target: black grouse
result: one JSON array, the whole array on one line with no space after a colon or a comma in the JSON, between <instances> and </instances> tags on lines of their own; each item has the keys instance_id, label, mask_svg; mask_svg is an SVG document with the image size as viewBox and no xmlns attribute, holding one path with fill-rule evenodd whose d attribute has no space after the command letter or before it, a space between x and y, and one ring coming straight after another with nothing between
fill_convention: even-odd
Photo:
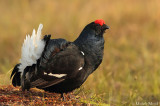
<instances>
[{"instance_id":1,"label":"black grouse","mask_svg":"<svg viewBox=\"0 0 160 106\"><path fill-rule=\"evenodd\" d=\"M34 87L45 90L50 92L61 93L63 97L63 93L71 92L73 90L80 87L85 81L90 74L96 70L101 63L103 58L104 44L105 43L103 35L104 34L106 29L110 28L106 25L104 21L100 19L93 22L92 22L85 27L78 38L73 42L66 41L65 39L50 39L51 35L45 35L43 39L41 39L41 31L43 26L44 25L40 24L37 32L33 30L32 36L27 35L22 47L22 52L21 56L20 63L15 66L10 77L11 79L12 77L12 82L13 86L21 86L23 91L26 89L27 90Z\"/></svg>"}]
</instances>

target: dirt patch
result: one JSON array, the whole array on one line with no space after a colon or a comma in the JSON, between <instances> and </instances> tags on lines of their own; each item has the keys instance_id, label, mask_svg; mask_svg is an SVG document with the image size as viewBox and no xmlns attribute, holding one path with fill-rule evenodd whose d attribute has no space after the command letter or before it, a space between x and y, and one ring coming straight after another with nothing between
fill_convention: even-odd
<instances>
[{"instance_id":1,"label":"dirt patch","mask_svg":"<svg viewBox=\"0 0 160 106\"><path fill-rule=\"evenodd\" d=\"M45 91L34 88L29 91L24 92L23 93L19 87L14 87L11 85L7 86L0 86L0 105L23 105L21 106L26 105L80 105L84 104L80 102L80 97L74 95L73 93L63 95L65 96L65 100L62 100L62 97L61 99L60 94L54 93L45 92Z\"/></svg>"}]
</instances>

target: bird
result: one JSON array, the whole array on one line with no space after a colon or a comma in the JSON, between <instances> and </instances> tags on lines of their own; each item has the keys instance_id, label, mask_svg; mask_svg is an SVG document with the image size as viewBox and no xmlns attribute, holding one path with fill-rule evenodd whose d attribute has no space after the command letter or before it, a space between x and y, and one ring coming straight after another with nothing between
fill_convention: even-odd
<instances>
[{"instance_id":1,"label":"bird","mask_svg":"<svg viewBox=\"0 0 160 106\"><path fill-rule=\"evenodd\" d=\"M40 24L36 33L35 29L34 29L31 36L27 35L22 46L21 57L20 62L14 67L10 77L13 86L21 86L22 90L23 91L30 90L30 88L34 88L35 87L39 89L43 89L45 91L57 93L61 94L61 97L64 97L63 93L68 93L78 88L85 82L89 75L93 73L99 66L101 63L103 59L104 49L104 45L105 41L104 36L105 30L110 28L106 25L104 20L100 19L98 19L94 21L85 26L78 38L71 42L61 38L57 39L51 39L51 35L46 35L42 37L41 31L44 25Z\"/></svg>"}]
</instances>

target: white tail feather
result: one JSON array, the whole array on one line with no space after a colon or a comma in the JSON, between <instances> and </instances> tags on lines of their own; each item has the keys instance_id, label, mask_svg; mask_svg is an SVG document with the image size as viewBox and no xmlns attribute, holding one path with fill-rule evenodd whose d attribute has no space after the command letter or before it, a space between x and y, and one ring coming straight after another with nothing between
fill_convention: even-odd
<instances>
[{"instance_id":1,"label":"white tail feather","mask_svg":"<svg viewBox=\"0 0 160 106\"><path fill-rule=\"evenodd\" d=\"M41 31L43 27L43 26L41 23L38 28L37 33L36 33L35 29L33 29L32 36L28 35L26 35L26 39L24 41L22 48L22 52L20 61L21 65L17 68L19 68L19 72L22 72L23 74L24 69L28 66L32 66L32 65L37 63L37 61L40 57L43 51L45 46L45 42L41 39Z\"/></svg>"}]
</instances>

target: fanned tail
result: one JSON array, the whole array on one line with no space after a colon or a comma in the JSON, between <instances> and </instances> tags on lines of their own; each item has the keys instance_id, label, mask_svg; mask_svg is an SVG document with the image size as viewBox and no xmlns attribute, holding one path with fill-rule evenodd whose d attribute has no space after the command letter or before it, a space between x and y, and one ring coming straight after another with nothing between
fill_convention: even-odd
<instances>
[{"instance_id":1,"label":"fanned tail","mask_svg":"<svg viewBox=\"0 0 160 106\"><path fill-rule=\"evenodd\" d=\"M15 66L10 77L10 80L12 77L12 82L13 86L18 86L23 85L22 89L23 88L27 88L26 89L28 88L29 90L29 87L26 82L24 82L25 77L26 73L28 73L30 70L31 72L36 68L34 67L39 65L39 59L41 56L45 48L45 46L48 42L50 39L51 35L45 35L43 39L41 39L41 31L43 27L43 26L41 23L38 28L37 33L36 33L35 29L33 29L32 36L28 35L27 35L25 40L24 41L22 48L22 52L21 56L20 63ZM30 76L28 77L27 78L35 79ZM34 76L36 76L35 74Z\"/></svg>"},{"instance_id":2,"label":"fanned tail","mask_svg":"<svg viewBox=\"0 0 160 106\"><path fill-rule=\"evenodd\" d=\"M19 68L19 73L20 71L23 75L24 69L28 66L32 66L32 65L37 63L37 61L40 57L44 49L45 45L45 41L42 39L41 38L41 31L43 27L43 26L41 23L38 28L37 33L36 33L35 29L33 30L32 35L33 36L27 35L25 40L24 41L22 48L22 52L20 61L21 65L17 68Z\"/></svg>"}]
</instances>

